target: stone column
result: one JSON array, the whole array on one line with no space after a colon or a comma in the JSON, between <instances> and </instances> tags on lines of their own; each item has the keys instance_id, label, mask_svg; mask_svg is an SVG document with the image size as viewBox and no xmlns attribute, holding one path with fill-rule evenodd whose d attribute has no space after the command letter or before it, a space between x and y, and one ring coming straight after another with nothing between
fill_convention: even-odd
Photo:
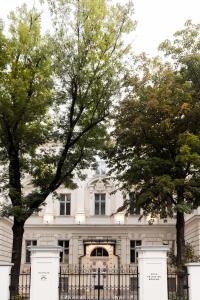
<instances>
[{"instance_id":1,"label":"stone column","mask_svg":"<svg viewBox=\"0 0 200 300\"><path fill-rule=\"evenodd\" d=\"M200 275L200 263L196 262L192 263L190 263L186 264L189 276L188 278L189 292L189 299L192 300L199 300L200 296L199 295L200 291L199 287L200 283L199 281Z\"/></svg>"},{"instance_id":2,"label":"stone column","mask_svg":"<svg viewBox=\"0 0 200 300\"><path fill-rule=\"evenodd\" d=\"M167 281L167 251L170 249L167 247L162 245L160 246L156 246L141 246L137 247L138 255L138 260L139 282L139 300L149 300L151 299L156 300L168 300Z\"/></svg>"},{"instance_id":3,"label":"stone column","mask_svg":"<svg viewBox=\"0 0 200 300\"><path fill-rule=\"evenodd\" d=\"M9 300L10 298L9 288L10 284L10 276L11 266L14 264L8 263L0 263L0 292L1 294L0 299L3 300Z\"/></svg>"},{"instance_id":4,"label":"stone column","mask_svg":"<svg viewBox=\"0 0 200 300\"><path fill-rule=\"evenodd\" d=\"M58 246L30 246L29 249L31 252L31 279L30 296L30 300L42 300L46 299L51 300L59 300L59 270L60 262L59 264L60 252L62 251L62 247Z\"/></svg>"}]
</instances>

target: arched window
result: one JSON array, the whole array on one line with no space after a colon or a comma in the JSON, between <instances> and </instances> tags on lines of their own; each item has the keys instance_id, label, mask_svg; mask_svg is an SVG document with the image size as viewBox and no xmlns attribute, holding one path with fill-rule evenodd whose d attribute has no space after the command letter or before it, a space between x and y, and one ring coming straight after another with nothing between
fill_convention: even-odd
<instances>
[{"instance_id":1,"label":"arched window","mask_svg":"<svg viewBox=\"0 0 200 300\"><path fill-rule=\"evenodd\" d=\"M93 250L91 253L91 256L95 257L96 256L109 256L108 252L107 251L107 250L102 247L97 247L94 249Z\"/></svg>"}]
</instances>

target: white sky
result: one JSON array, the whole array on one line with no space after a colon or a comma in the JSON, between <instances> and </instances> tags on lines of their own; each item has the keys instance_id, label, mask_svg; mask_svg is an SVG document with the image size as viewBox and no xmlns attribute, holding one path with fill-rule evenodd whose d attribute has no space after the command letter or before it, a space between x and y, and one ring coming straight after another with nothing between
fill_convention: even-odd
<instances>
[{"instance_id":1,"label":"white sky","mask_svg":"<svg viewBox=\"0 0 200 300\"><path fill-rule=\"evenodd\" d=\"M135 6L135 13L134 17L138 23L136 31L132 34L131 39L133 42L134 47L137 52L144 51L152 55L157 55L157 48L160 43L167 38L172 38L174 32L178 30L183 28L185 21L189 19L193 20L194 23L200 23L200 0L134 0ZM30 5L34 4L34 0L0 0L0 16L5 22L6 17L10 10L14 10L16 6L20 6L24 2ZM125 0L117 0L122 3L127 1ZM44 24L47 26L43 26L48 28L48 24Z\"/></svg>"}]
</instances>

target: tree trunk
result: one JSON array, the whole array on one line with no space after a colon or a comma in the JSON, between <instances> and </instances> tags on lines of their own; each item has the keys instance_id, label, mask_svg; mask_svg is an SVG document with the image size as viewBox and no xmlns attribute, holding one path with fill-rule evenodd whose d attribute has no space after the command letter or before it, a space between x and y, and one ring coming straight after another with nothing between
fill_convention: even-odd
<instances>
[{"instance_id":1,"label":"tree trunk","mask_svg":"<svg viewBox=\"0 0 200 300\"><path fill-rule=\"evenodd\" d=\"M176 234L177 254L177 262L176 260L177 266L177 291L178 297L183 297L184 295L184 273L185 249L185 226L184 213L182 212L177 211L176 228Z\"/></svg>"},{"instance_id":2,"label":"tree trunk","mask_svg":"<svg viewBox=\"0 0 200 300\"><path fill-rule=\"evenodd\" d=\"M12 228L13 234L13 238L12 257L12 262L14 265L12 266L11 273L11 279L10 290L12 297L18 295L19 285L20 268L21 262L21 254L23 237L24 229L24 222L20 222L15 219L17 218L14 218L14 223Z\"/></svg>"}]
</instances>

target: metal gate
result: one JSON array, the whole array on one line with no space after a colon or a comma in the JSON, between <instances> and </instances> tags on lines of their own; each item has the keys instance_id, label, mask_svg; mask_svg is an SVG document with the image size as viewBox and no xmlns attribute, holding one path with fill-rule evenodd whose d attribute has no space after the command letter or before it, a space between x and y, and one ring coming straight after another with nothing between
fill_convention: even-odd
<instances>
[{"instance_id":1,"label":"metal gate","mask_svg":"<svg viewBox=\"0 0 200 300\"><path fill-rule=\"evenodd\" d=\"M74 300L80 300L78 299L87 300L107 300L111 299L132 300L138 300L138 273L136 268L130 266L126 268L124 267L108 269L109 268L90 268L88 269L84 267L68 267L65 269L61 269L60 273L59 288L59 300L69 300L67 299Z\"/></svg>"}]
</instances>

